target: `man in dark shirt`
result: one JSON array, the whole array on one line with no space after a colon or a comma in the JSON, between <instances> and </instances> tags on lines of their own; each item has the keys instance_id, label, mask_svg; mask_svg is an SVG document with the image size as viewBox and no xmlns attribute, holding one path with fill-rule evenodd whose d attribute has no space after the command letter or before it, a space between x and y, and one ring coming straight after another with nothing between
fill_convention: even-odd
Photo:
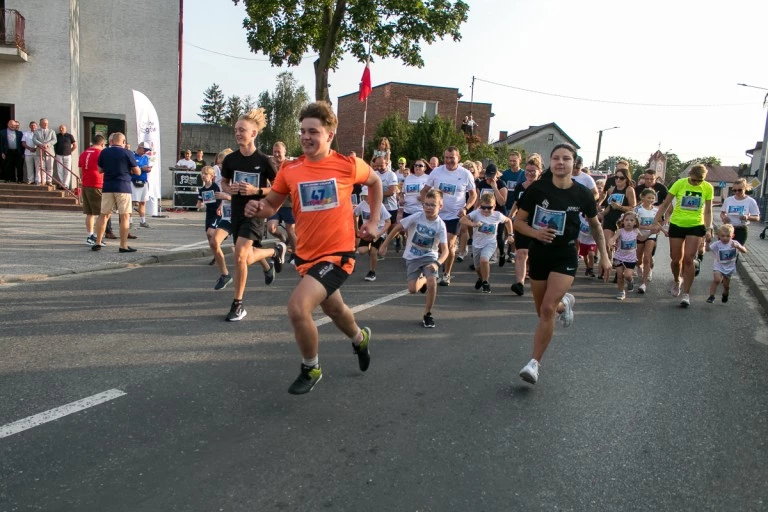
<instances>
[{"instance_id":1,"label":"man in dark shirt","mask_svg":"<svg viewBox=\"0 0 768 512\"><path fill-rule=\"evenodd\" d=\"M2 179L11 182L22 182L23 158L23 149L22 142L23 134L19 129L20 124L15 120L8 120L7 129L0 130L0 170L2 170Z\"/></svg>"},{"instance_id":2,"label":"man in dark shirt","mask_svg":"<svg viewBox=\"0 0 768 512\"><path fill-rule=\"evenodd\" d=\"M56 135L57 141L54 146L56 165L56 172L58 181L63 184L64 188L71 188L72 184L70 182L72 166L71 161L71 154L76 150L77 146L75 139L70 133L67 133L67 127L63 124L59 126L59 133Z\"/></svg>"},{"instance_id":3,"label":"man in dark shirt","mask_svg":"<svg viewBox=\"0 0 768 512\"><path fill-rule=\"evenodd\" d=\"M656 193L656 198L654 204L656 207L662 204L668 193L667 187L661 183L657 182L656 169L646 169L642 176L644 179L644 183L635 187L636 196L638 199L643 191L648 188L653 189ZM637 203L639 204L639 198Z\"/></svg>"},{"instance_id":4,"label":"man in dark shirt","mask_svg":"<svg viewBox=\"0 0 768 512\"><path fill-rule=\"evenodd\" d=\"M202 149L198 149L196 153L196 157L194 161L195 165L195 170L199 172L203 167L207 165L203 157L204 157L204 153Z\"/></svg>"},{"instance_id":5,"label":"man in dark shirt","mask_svg":"<svg viewBox=\"0 0 768 512\"><path fill-rule=\"evenodd\" d=\"M142 171L138 166L133 154L125 148L125 135L119 132L115 132L109 136L109 147L100 152L98 159L98 169L104 176L102 190L101 213L96 227L97 237L96 243L91 247L95 251L101 250L105 227L113 209L117 209L119 215L120 233L120 253L136 252L136 249L129 247L127 244L131 211L131 174L140 175Z\"/></svg>"}]
</instances>

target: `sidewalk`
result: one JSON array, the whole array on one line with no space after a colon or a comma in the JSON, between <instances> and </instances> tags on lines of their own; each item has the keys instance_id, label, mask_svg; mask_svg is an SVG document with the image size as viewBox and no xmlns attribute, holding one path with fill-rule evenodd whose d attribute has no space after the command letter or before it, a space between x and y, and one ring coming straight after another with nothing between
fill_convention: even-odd
<instances>
[{"instance_id":1,"label":"sidewalk","mask_svg":"<svg viewBox=\"0 0 768 512\"><path fill-rule=\"evenodd\" d=\"M759 236L765 226L764 222L752 223L748 226L748 238L746 244L748 253L739 256L738 265L739 276L743 279L765 311L768 313L768 238L760 240Z\"/></svg>"},{"instance_id":2,"label":"sidewalk","mask_svg":"<svg viewBox=\"0 0 768 512\"><path fill-rule=\"evenodd\" d=\"M138 228L139 219L135 217L131 233L139 237L135 240L129 240L129 245L137 249L135 253L118 253L119 240L105 240L107 245L97 252L86 244L85 216L79 212L0 209L0 284L38 280L52 277L206 256L211 255L204 231L204 212L189 211L163 213L168 218L147 218L150 228ZM233 252L231 238L223 243L224 254ZM117 215L113 215L113 224L117 229ZM271 245L272 239L264 244Z\"/></svg>"}]
</instances>

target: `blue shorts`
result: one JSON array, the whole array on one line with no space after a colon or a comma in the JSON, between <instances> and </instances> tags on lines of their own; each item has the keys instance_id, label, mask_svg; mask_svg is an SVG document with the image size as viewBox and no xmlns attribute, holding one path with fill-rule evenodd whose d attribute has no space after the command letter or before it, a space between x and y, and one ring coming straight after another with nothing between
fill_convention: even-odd
<instances>
[{"instance_id":1,"label":"blue shorts","mask_svg":"<svg viewBox=\"0 0 768 512\"><path fill-rule=\"evenodd\" d=\"M446 228L447 234L457 235L459 231L459 219L444 220Z\"/></svg>"},{"instance_id":2,"label":"blue shorts","mask_svg":"<svg viewBox=\"0 0 768 512\"><path fill-rule=\"evenodd\" d=\"M214 229L220 229L227 232L230 236L232 233L232 228L230 220L226 220L219 218L214 226L211 227Z\"/></svg>"},{"instance_id":3,"label":"blue shorts","mask_svg":"<svg viewBox=\"0 0 768 512\"><path fill-rule=\"evenodd\" d=\"M281 206L278 210L274 215L268 218L269 221L275 221L282 222L287 225L291 225L295 224L295 219L293 214L292 207Z\"/></svg>"}]
</instances>

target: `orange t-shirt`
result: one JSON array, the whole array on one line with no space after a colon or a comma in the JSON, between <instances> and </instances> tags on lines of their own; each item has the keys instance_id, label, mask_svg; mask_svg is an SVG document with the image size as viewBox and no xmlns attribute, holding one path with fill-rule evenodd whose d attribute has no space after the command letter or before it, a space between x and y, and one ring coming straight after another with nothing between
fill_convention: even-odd
<instances>
[{"instance_id":1,"label":"orange t-shirt","mask_svg":"<svg viewBox=\"0 0 768 512\"><path fill-rule=\"evenodd\" d=\"M320 161L307 161L304 155L293 161L284 162L272 186L272 190L279 194L291 196L296 224L296 255L305 262L296 267L301 275L319 261L329 261L343 268L347 273L351 273L354 267L353 258L342 264L342 257L336 253L355 253L355 233L352 198L353 185L367 182L371 171L370 166L361 159L341 155L332 150L330 155Z\"/></svg>"}]
</instances>

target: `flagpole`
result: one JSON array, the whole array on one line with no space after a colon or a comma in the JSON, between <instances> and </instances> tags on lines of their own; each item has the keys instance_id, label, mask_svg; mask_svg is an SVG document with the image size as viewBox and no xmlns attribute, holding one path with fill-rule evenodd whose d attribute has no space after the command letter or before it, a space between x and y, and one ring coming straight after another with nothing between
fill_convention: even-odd
<instances>
[{"instance_id":1,"label":"flagpole","mask_svg":"<svg viewBox=\"0 0 768 512\"><path fill-rule=\"evenodd\" d=\"M366 95L365 103L363 121L362 141L361 146L361 153L360 158L365 158L365 141L367 121L367 112L368 100Z\"/></svg>"}]
</instances>

